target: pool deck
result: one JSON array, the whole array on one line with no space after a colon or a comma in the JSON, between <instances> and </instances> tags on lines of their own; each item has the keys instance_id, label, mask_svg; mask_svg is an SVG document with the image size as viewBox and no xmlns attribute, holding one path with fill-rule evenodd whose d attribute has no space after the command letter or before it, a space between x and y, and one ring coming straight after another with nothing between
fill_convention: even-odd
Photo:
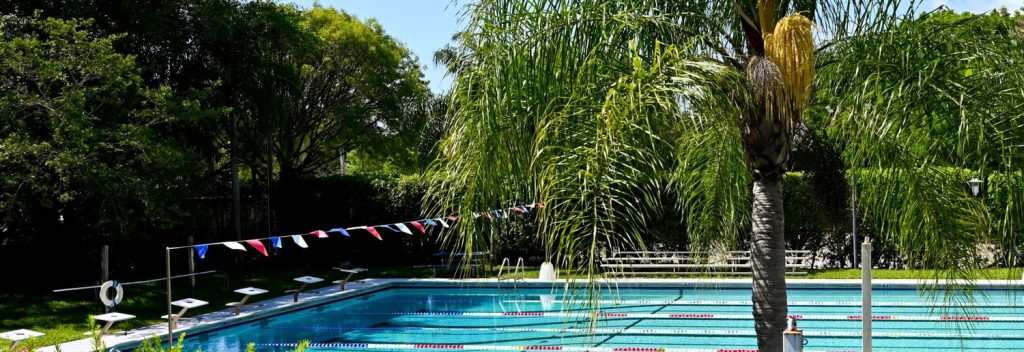
<instances>
[{"instance_id":1,"label":"pool deck","mask_svg":"<svg viewBox=\"0 0 1024 352\"><path fill-rule=\"evenodd\" d=\"M197 316L187 317L178 321L174 334L179 335L183 330L192 334L259 318L268 315L300 309L323 302L329 301L377 287L386 287L391 283L408 280L406 279L366 279L347 283L345 291L339 291L338 284L309 290L301 295L298 302L294 302L291 294L251 303L244 306L238 316L234 315L234 307ZM133 348L143 340L159 336L166 342L167 324L163 323L127 331L110 333L102 338L102 342L109 350L111 346ZM50 346L35 350L39 352L95 352L94 339L90 337L61 344L57 346ZM112 327L117 329L117 323Z\"/></svg>"},{"instance_id":2,"label":"pool deck","mask_svg":"<svg viewBox=\"0 0 1024 352\"><path fill-rule=\"evenodd\" d=\"M298 302L294 302L291 294L252 303L245 306L240 315L234 315L232 308L183 319L177 323L176 335L183 331L194 334L256 319L270 315L292 311L376 289L382 289L401 283L414 287L420 285L459 283L468 286L481 285L511 285L513 281L505 280L499 282L494 279L365 279L347 283L344 292L335 285L312 289L302 294ZM603 286L653 286L664 285L736 287L750 286L750 278L726 279L699 279L621 279L596 281ZM128 331L111 333L102 338L103 345L124 348L133 348L143 340L158 336L166 340L167 324L158 324ZM811 285L818 287L859 287L861 280L795 279L787 279L787 284L792 286ZM96 350L92 337L55 346L50 346L35 350L39 352L91 352ZM904 287L920 287L923 283L932 284L931 280L873 280L873 287L878 289ZM979 280L973 283L977 288L1024 288L1024 281L1012 280ZM567 285L571 282L585 282L585 280L568 280L544 281L528 279L517 282L522 287L546 287ZM940 285L956 284L961 282L950 282L940 281Z\"/></svg>"}]
</instances>

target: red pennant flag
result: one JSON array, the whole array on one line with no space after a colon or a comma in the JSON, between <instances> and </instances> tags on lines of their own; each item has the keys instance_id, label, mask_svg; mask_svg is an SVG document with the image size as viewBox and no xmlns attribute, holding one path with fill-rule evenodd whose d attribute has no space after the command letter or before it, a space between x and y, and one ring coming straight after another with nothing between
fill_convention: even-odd
<instances>
[{"instance_id":1,"label":"red pennant flag","mask_svg":"<svg viewBox=\"0 0 1024 352\"><path fill-rule=\"evenodd\" d=\"M263 243L259 240L246 240L245 242L251 246L264 256L269 256L269 255L266 248Z\"/></svg>"},{"instance_id":2,"label":"red pennant flag","mask_svg":"<svg viewBox=\"0 0 1024 352\"><path fill-rule=\"evenodd\" d=\"M544 207L542 203L538 202L536 204L535 202L535 207L538 208L542 208Z\"/></svg>"},{"instance_id":3,"label":"red pennant flag","mask_svg":"<svg viewBox=\"0 0 1024 352\"><path fill-rule=\"evenodd\" d=\"M328 236L325 231L321 230L316 230L311 232L308 234L315 235L319 238L328 238Z\"/></svg>"},{"instance_id":4,"label":"red pennant flag","mask_svg":"<svg viewBox=\"0 0 1024 352\"><path fill-rule=\"evenodd\" d=\"M374 227L367 227L366 230L379 240L383 240L379 233L378 232Z\"/></svg>"},{"instance_id":5,"label":"red pennant flag","mask_svg":"<svg viewBox=\"0 0 1024 352\"><path fill-rule=\"evenodd\" d=\"M426 234L426 232L424 226L417 221L413 221L409 223L422 233L425 234Z\"/></svg>"},{"instance_id":6,"label":"red pennant flag","mask_svg":"<svg viewBox=\"0 0 1024 352\"><path fill-rule=\"evenodd\" d=\"M452 215L447 218L452 221L457 221L459 217L455 215Z\"/></svg>"},{"instance_id":7,"label":"red pennant flag","mask_svg":"<svg viewBox=\"0 0 1024 352\"><path fill-rule=\"evenodd\" d=\"M488 219L491 219L492 217L491 213L489 212L483 212L480 214Z\"/></svg>"},{"instance_id":8,"label":"red pennant flag","mask_svg":"<svg viewBox=\"0 0 1024 352\"><path fill-rule=\"evenodd\" d=\"M517 207L510 208L514 211L520 213L524 213L524 211L525 210L521 209L517 206Z\"/></svg>"}]
</instances>

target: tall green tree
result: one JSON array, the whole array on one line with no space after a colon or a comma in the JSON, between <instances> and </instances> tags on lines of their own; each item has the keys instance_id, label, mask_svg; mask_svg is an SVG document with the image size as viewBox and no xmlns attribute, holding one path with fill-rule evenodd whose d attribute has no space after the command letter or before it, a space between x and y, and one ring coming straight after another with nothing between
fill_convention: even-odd
<instances>
[{"instance_id":1,"label":"tall green tree","mask_svg":"<svg viewBox=\"0 0 1024 352\"><path fill-rule=\"evenodd\" d=\"M870 215L882 220L880 231L913 266L939 269L945 278L963 277L979 264L973 246L983 241L1008 243L1024 219L1019 201L1024 187L1002 195L1007 211L999 232L991 231L990 211L960 187L967 172L999 172L1011 184L1019 184L1022 133L1020 75L1010 51L993 48L990 40L961 34L968 20L947 22L916 20L918 3L892 0L838 1L707 0L703 1L485 0L469 5L459 47L446 50L443 59L457 67L448 130L433 170L443 176L427 193L434 211L464 213L538 199L545 205L537 221L550 255L577 257L591 275L597 274L600 247L642 247L641 234L660 208L676 209L694 251L749 242L753 273L752 303L759 350L780 352L787 313L782 175L790 168L792 146L806 140L793 137L796 130L806 129L834 144L843 168L865 175L857 194ZM496 223L465 220L450 239L470 253L486 245ZM937 133L936 127L958 125L952 133ZM961 151L964 157L949 158L948 150ZM933 148L945 142L951 149Z\"/></svg>"},{"instance_id":2,"label":"tall green tree","mask_svg":"<svg viewBox=\"0 0 1024 352\"><path fill-rule=\"evenodd\" d=\"M61 226L75 230L77 240L100 235L108 239L136 235L141 231L171 227L184 211L179 194L189 187L187 175L197 171L198 165L175 137L176 130L194 126L219 115L219 111L202 109L195 100L173 95L168 89L147 87L132 57L114 51L115 36L98 35L91 31L89 21L3 16L0 20L0 166L4 171L0 178L0 208L5 236L61 236Z\"/></svg>"},{"instance_id":3,"label":"tall green tree","mask_svg":"<svg viewBox=\"0 0 1024 352\"><path fill-rule=\"evenodd\" d=\"M298 73L297 92L283 103L282 113L274 140L281 178L287 179L334 169L336 158L357 149L368 155L408 154L408 162L415 163L412 152L426 118L415 110L426 96L427 90L415 57L400 43L386 34L375 20L364 21L332 8L315 7L302 13L301 26L315 37L315 43L308 51L295 53L290 59Z\"/></svg>"}]
</instances>

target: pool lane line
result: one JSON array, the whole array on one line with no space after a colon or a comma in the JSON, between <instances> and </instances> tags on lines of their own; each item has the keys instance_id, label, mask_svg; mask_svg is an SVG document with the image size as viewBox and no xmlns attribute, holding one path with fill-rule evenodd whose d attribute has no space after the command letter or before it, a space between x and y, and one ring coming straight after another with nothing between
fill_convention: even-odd
<instances>
[{"instance_id":1,"label":"pool lane line","mask_svg":"<svg viewBox=\"0 0 1024 352\"><path fill-rule=\"evenodd\" d=\"M594 304L629 305L682 305L705 306L750 306L752 301L732 300L599 300L595 301L581 300L473 300L454 299L456 300L432 300L431 305L442 305L448 303L473 303L477 304L484 303L533 303L556 304L577 304L581 303ZM938 302L905 302L901 301L887 302L876 302L871 305L875 307L904 307L927 308L961 308L965 307L980 308L1024 308L1024 304L998 303L979 303L965 304ZM840 307L861 307L861 301L789 301L788 306L817 306ZM381 300L372 303L426 303L428 300Z\"/></svg>"},{"instance_id":2,"label":"pool lane line","mask_svg":"<svg viewBox=\"0 0 1024 352\"><path fill-rule=\"evenodd\" d=\"M672 348L639 346L635 347L594 347L572 346L542 345L477 345L455 344L436 344L432 343L414 344L380 343L311 343L308 347L317 348L364 349L407 350L468 350L491 351L559 351L582 352L758 352L758 349L714 348ZM276 347L293 348L297 347L299 343L260 343L256 346L265 347ZM805 349L804 352L861 352L857 350L827 350Z\"/></svg>"},{"instance_id":3,"label":"pool lane line","mask_svg":"<svg viewBox=\"0 0 1024 352\"><path fill-rule=\"evenodd\" d=\"M280 326L278 327L264 327L264 329L293 330L313 331L317 330L338 331L381 331L404 332L492 332L521 333L531 332L552 333L560 334L565 333L596 334L604 335L609 334L636 335L693 336L757 336L753 330L715 329L680 329L646 328L633 329L617 328L513 328L491 327L358 327L336 326ZM874 338L931 338L954 339L1001 339L1024 340L1024 334L1015 335L1011 334L976 334L954 333L900 332L876 332L872 333ZM847 331L804 331L804 336L815 337L837 337L858 338L862 336L859 332Z\"/></svg>"},{"instance_id":4,"label":"pool lane line","mask_svg":"<svg viewBox=\"0 0 1024 352\"><path fill-rule=\"evenodd\" d=\"M625 304L670 305L720 306L750 306L752 301L712 300L599 300L597 301L587 301L587 303L608 304L618 305ZM872 307L920 307L924 308L939 307L952 307L956 308L963 307L1006 308L1024 308L1024 304L996 303L986 303L958 304L938 302L933 303L921 302L898 302L873 302ZM860 307L863 303L859 301L789 301L788 306L833 306ZM542 302L559 304L572 303L581 301L552 300ZM541 303L541 300L518 300L504 302L527 303Z\"/></svg>"},{"instance_id":5,"label":"pool lane line","mask_svg":"<svg viewBox=\"0 0 1024 352\"><path fill-rule=\"evenodd\" d=\"M648 319L716 320L747 320L752 319L752 314L722 314L700 313L576 313L554 312L323 312L317 314L324 315L349 316L452 316L475 317L518 317L522 318L537 317L580 318ZM979 315L961 316L888 315L873 315L871 320L880 321L928 321L971 322L1024 322L1024 316L983 316ZM788 317L802 320L821 321L862 321L862 315L793 314Z\"/></svg>"},{"instance_id":6,"label":"pool lane line","mask_svg":"<svg viewBox=\"0 0 1024 352\"><path fill-rule=\"evenodd\" d=\"M614 338L619 336L619 334L611 334L599 343L595 344L594 347L599 347ZM625 327L626 328L632 328L644 320L642 319L637 319L636 321ZM668 305L663 305L650 314L657 314L664 309L668 308ZM592 312L597 316L594 318L600 318L603 314L599 312ZM603 313L606 314L624 314L622 313ZM682 298L682 295L676 297L677 300Z\"/></svg>"}]
</instances>

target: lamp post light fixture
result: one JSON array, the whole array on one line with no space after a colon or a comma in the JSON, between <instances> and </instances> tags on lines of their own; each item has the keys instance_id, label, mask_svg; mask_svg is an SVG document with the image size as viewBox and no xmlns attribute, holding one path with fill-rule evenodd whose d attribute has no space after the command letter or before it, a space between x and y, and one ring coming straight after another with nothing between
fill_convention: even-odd
<instances>
[{"instance_id":1,"label":"lamp post light fixture","mask_svg":"<svg viewBox=\"0 0 1024 352\"><path fill-rule=\"evenodd\" d=\"M984 181L977 178L973 178L967 182L968 186L969 186L970 192L972 196L977 197L982 194L982 188Z\"/></svg>"}]
</instances>

